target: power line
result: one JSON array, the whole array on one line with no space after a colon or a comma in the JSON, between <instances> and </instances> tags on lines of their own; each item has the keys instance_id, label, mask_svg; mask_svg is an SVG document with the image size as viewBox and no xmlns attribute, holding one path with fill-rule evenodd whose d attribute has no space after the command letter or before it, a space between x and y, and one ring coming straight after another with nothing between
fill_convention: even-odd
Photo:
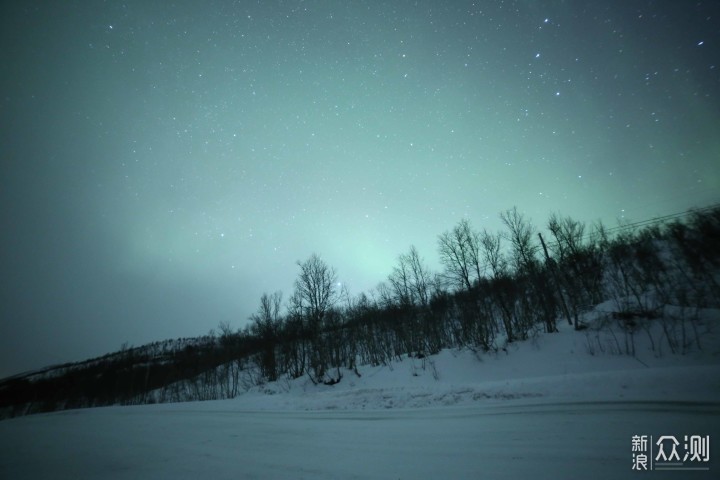
<instances>
[{"instance_id":1,"label":"power line","mask_svg":"<svg viewBox=\"0 0 720 480\"><path fill-rule=\"evenodd\" d=\"M720 203L697 209L675 213L649 219L639 221L623 225L620 225L607 230L609 232L637 227L659 223L661 223L669 219L680 218L694 214L712 210L720 207Z\"/></svg>"},{"instance_id":2,"label":"power line","mask_svg":"<svg viewBox=\"0 0 720 480\"><path fill-rule=\"evenodd\" d=\"M720 203L716 203L711 205L682 212L678 212L648 219L638 221L610 228L605 230L606 233L611 233L620 232L625 230L643 227L666 222L670 220L686 217L691 215L703 213L717 209L720 209ZM591 232L583 235L580 239L585 240L598 234L595 232ZM484 263L480 266L483 272L487 272L490 267L489 263ZM558 240L553 242L547 242L547 246L559 246Z\"/></svg>"},{"instance_id":3,"label":"power line","mask_svg":"<svg viewBox=\"0 0 720 480\"><path fill-rule=\"evenodd\" d=\"M648 219L638 221L606 229L605 233L614 233L623 231L657 224L666 222L670 220L686 217L691 215L698 214L720 208L720 203L716 203L705 207L682 212L678 212ZM591 232L584 234L581 238L581 240L586 240L596 235L598 232ZM555 241L553 242L548 242L548 245L558 246L559 242Z\"/></svg>"}]
</instances>

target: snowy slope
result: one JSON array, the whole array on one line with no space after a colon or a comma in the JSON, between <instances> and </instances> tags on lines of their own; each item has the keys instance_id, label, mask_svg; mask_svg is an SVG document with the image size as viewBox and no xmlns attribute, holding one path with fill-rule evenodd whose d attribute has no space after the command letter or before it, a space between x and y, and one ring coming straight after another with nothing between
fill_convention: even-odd
<instances>
[{"instance_id":1,"label":"snowy slope","mask_svg":"<svg viewBox=\"0 0 720 480\"><path fill-rule=\"evenodd\" d=\"M360 377L348 370L335 386L313 386L307 379L285 380L257 387L233 400L77 410L17 418L0 422L0 478L306 478L549 478L637 478L643 474L631 471L631 435L711 435L711 460L720 455L716 445L720 436L720 347L717 332L703 332L702 350L686 355L655 355L642 335L637 338L637 357L592 353L593 332L575 332L564 326L560 332L507 346L507 351L477 355L470 351L446 351L426 359L406 359L391 366L359 367ZM720 471L719 461L709 462L710 472L650 472L652 478L712 478ZM718 312L709 312L705 326L717 325Z\"/></svg>"},{"instance_id":2,"label":"snowy slope","mask_svg":"<svg viewBox=\"0 0 720 480\"><path fill-rule=\"evenodd\" d=\"M545 401L720 401L720 311L708 311L704 323L712 328L717 323L717 330L703 335L703 349L686 355L660 355L651 349L648 338L638 333L636 337L637 356L601 353L596 351L597 337L608 336L606 332L575 332L567 325L559 325L560 332L552 335L540 334L528 341L515 343L496 353L475 353L468 350L446 350L435 356L424 359L406 358L402 361L388 366L365 366L359 368L360 377L350 370L345 371L341 383L332 386L314 385L306 378L289 381L280 381L255 388L232 401L233 405L252 410L283 409L299 410L336 409L375 409L459 405L516 399L533 399L534 403Z\"/></svg>"}]
</instances>

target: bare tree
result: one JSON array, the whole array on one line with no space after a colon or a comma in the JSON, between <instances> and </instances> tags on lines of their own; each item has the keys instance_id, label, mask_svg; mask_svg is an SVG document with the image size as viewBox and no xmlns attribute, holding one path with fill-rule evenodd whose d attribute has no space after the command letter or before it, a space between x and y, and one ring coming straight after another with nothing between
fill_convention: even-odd
<instances>
[{"instance_id":1,"label":"bare tree","mask_svg":"<svg viewBox=\"0 0 720 480\"><path fill-rule=\"evenodd\" d=\"M335 270L327 265L318 255L312 254L309 259L304 262L298 262L301 272L295 283L295 297L298 304L293 308L299 308L303 321L304 341L309 350L308 355L309 368L307 372L312 383L336 383L340 377L338 369L338 378L330 379L326 378L327 369L332 362L331 342L327 342L327 334L322 333L326 326L335 322L331 315L333 306L338 299L337 286L337 275Z\"/></svg>"},{"instance_id":2,"label":"bare tree","mask_svg":"<svg viewBox=\"0 0 720 480\"><path fill-rule=\"evenodd\" d=\"M433 279L431 274L415 247L412 245L408 254L401 254L398 258L398 265L394 267L388 279L395 293L396 298L401 305L405 306L412 305L427 306L429 303Z\"/></svg>"},{"instance_id":3,"label":"bare tree","mask_svg":"<svg viewBox=\"0 0 720 480\"><path fill-rule=\"evenodd\" d=\"M579 256L583 247L582 242L585 230L585 224L575 220L570 217L560 217L556 214L552 214L548 221L548 228L555 238L556 242L553 246L554 253L563 261L567 259Z\"/></svg>"},{"instance_id":4,"label":"bare tree","mask_svg":"<svg viewBox=\"0 0 720 480\"><path fill-rule=\"evenodd\" d=\"M400 255L398 258L398 265L394 267L392 273L389 275L388 280L394 293L395 301L401 306L409 306L414 304L414 297L411 285L411 277L410 270L404 255Z\"/></svg>"},{"instance_id":5,"label":"bare tree","mask_svg":"<svg viewBox=\"0 0 720 480\"><path fill-rule=\"evenodd\" d=\"M430 301L435 285L434 279L415 247L411 246L410 251L406 254L401 254L398 258L398 263L394 268L388 279L395 297L396 303L400 308L394 325L396 345L394 348L396 352L404 352L421 356L435 350L431 344L431 337L437 337L434 328L438 322L433 322L433 316L430 310Z\"/></svg>"},{"instance_id":6,"label":"bare tree","mask_svg":"<svg viewBox=\"0 0 720 480\"><path fill-rule=\"evenodd\" d=\"M251 315L250 319L252 323L251 331L256 336L260 343L261 347L261 353L258 362L264 377L269 381L275 381L278 377L276 350L282 323L280 312L282 301L282 292L277 291L271 295L264 293L261 297L260 305L257 313Z\"/></svg>"},{"instance_id":7,"label":"bare tree","mask_svg":"<svg viewBox=\"0 0 720 480\"><path fill-rule=\"evenodd\" d=\"M516 340L513 325L516 321L515 310L512 306L516 303L516 288L509 274L507 261L501 250L502 234L490 234L487 230L483 230L480 239L482 257L490 272L490 278L486 287L491 294L489 296L499 311L507 337L508 343Z\"/></svg>"},{"instance_id":8,"label":"bare tree","mask_svg":"<svg viewBox=\"0 0 720 480\"><path fill-rule=\"evenodd\" d=\"M492 236L485 231L481 234L473 229L468 220L463 219L451 230L440 235L438 240L440 259L445 268L442 278L459 290L453 295L456 310L456 321L447 321L446 324L453 336L463 342L469 342L488 351L494 339L494 324L492 308L493 303L499 308L505 325L508 338L511 342L513 338L511 315L507 310L505 301L497 295L492 295L491 283L484 278L489 265L494 279L499 277L504 270L500 249L500 237Z\"/></svg>"},{"instance_id":9,"label":"bare tree","mask_svg":"<svg viewBox=\"0 0 720 480\"><path fill-rule=\"evenodd\" d=\"M281 344L281 356L282 368L293 378L298 378L305 373L307 366L307 358L309 354L309 347L307 339L306 331L303 320L303 300L297 290L289 299L287 307L287 317L284 324L283 337Z\"/></svg>"},{"instance_id":10,"label":"bare tree","mask_svg":"<svg viewBox=\"0 0 720 480\"><path fill-rule=\"evenodd\" d=\"M501 251L501 234L491 234L484 229L480 237L480 244L482 252L482 256L483 260L489 269L492 276L491 278L499 278L503 276L507 273L507 263Z\"/></svg>"},{"instance_id":11,"label":"bare tree","mask_svg":"<svg viewBox=\"0 0 720 480\"><path fill-rule=\"evenodd\" d=\"M319 324L328 310L332 307L337 299L337 275L335 269L330 267L316 254L312 254L305 262L296 262L301 270L299 277L295 280L295 286L303 315L314 324Z\"/></svg>"},{"instance_id":12,"label":"bare tree","mask_svg":"<svg viewBox=\"0 0 720 480\"><path fill-rule=\"evenodd\" d=\"M575 319L575 327L579 329L579 313L585 307L598 303L602 300L602 290L603 260L595 241L590 236L590 241L584 241L585 236L585 224L568 217L561 218L553 213L548 222L548 228L554 237L555 243L551 247L557 259L556 263L551 263L550 268L554 269L554 273L564 291L567 293L567 299L563 300L570 309Z\"/></svg>"},{"instance_id":13,"label":"bare tree","mask_svg":"<svg viewBox=\"0 0 720 480\"><path fill-rule=\"evenodd\" d=\"M501 219L508 229L506 237L511 244L513 255L512 257L516 271L522 273L534 270L537 266L536 252L538 251L538 246L532 242L533 234L534 229L530 221L526 219L522 213L518 212L517 207L513 207L513 209L505 211L500 214Z\"/></svg>"},{"instance_id":14,"label":"bare tree","mask_svg":"<svg viewBox=\"0 0 720 480\"><path fill-rule=\"evenodd\" d=\"M260 305L257 313L254 314L249 318L256 323L269 326L273 326L279 324L280 320L280 313L282 302L282 291L277 291L270 295L265 293L261 296Z\"/></svg>"},{"instance_id":15,"label":"bare tree","mask_svg":"<svg viewBox=\"0 0 720 480\"><path fill-rule=\"evenodd\" d=\"M234 332L228 320L219 324L221 352L223 362L218 368L218 379L220 386L221 397L226 398L233 398L238 394L239 379L241 367L241 359L242 353L239 347L240 333Z\"/></svg>"},{"instance_id":16,"label":"bare tree","mask_svg":"<svg viewBox=\"0 0 720 480\"><path fill-rule=\"evenodd\" d=\"M483 259L482 235L473 229L468 220L463 219L450 231L445 232L438 238L440 261L445 267L444 279L459 289L470 290L483 277L485 266Z\"/></svg>"},{"instance_id":17,"label":"bare tree","mask_svg":"<svg viewBox=\"0 0 720 480\"><path fill-rule=\"evenodd\" d=\"M381 308L385 309L390 308L393 304L393 290L391 286L384 282L380 282L375 289L377 297L377 303Z\"/></svg>"},{"instance_id":18,"label":"bare tree","mask_svg":"<svg viewBox=\"0 0 720 480\"><path fill-rule=\"evenodd\" d=\"M524 338L532 324L538 320L544 323L546 332L557 332L555 316L557 312L557 306L552 289L543 274L536 254L540 246L532 242L534 231L531 222L518 212L517 207L513 208L500 214L501 219L508 229L505 237L510 241L512 248L512 259L515 270L515 282L522 286L524 291L521 297L521 314L516 318L519 328L516 332L520 338Z\"/></svg>"}]
</instances>

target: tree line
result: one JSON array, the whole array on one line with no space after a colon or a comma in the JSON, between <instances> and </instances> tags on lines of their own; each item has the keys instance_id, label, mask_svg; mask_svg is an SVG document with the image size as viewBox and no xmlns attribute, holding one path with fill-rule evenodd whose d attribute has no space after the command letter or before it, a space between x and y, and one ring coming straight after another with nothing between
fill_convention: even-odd
<instances>
[{"instance_id":1,"label":"tree line","mask_svg":"<svg viewBox=\"0 0 720 480\"><path fill-rule=\"evenodd\" d=\"M219 325L219 331L190 343L165 348L159 353L148 346L125 350L89 364L72 366L61 372L36 378L15 378L0 384L0 409L4 416L75 407L234 397L243 390L268 382L306 376L312 383L332 385L343 380L343 375L360 375L357 365L387 365L406 356L425 358L447 348L469 348L479 352L496 350L540 332L557 332L557 321L566 322L578 330L587 328L587 312L609 299L611 305L599 324L623 332L626 346L624 353L635 353L629 346L636 334L655 322L661 322L663 335L650 338L675 353L702 347L696 312L705 307L720 308L720 286L717 279L720 255L720 209L716 206L696 211L669 223L651 223L641 228L607 228L601 223L590 225L554 213L546 224L547 238L516 207L499 214L504 228L500 233L477 229L465 218L436 238L442 272L433 272L414 245L398 256L389 276L372 291L353 296L338 281L337 271L316 254L299 263L293 291L285 301L280 291L261 295L257 310L244 328L234 332L228 323ZM681 306L689 315L670 322L663 310L669 305Z\"/></svg>"},{"instance_id":2,"label":"tree line","mask_svg":"<svg viewBox=\"0 0 720 480\"><path fill-rule=\"evenodd\" d=\"M569 217L551 215L546 225L551 237L544 239L528 218L514 208L499 215L505 228L501 233L476 229L465 219L438 237L438 251L443 271L432 273L415 246L399 256L389 276L372 292L352 297L338 285L336 271L315 254L297 265L300 270L284 316L281 312L282 293L264 294L249 326L240 335L255 338L262 349L251 357L261 372L261 380L273 381L284 375L294 378L306 375L315 383L335 384L358 364L384 365L407 356L422 358L446 348L468 348L484 351L502 349L506 343L527 339L533 331L556 332L558 320L584 330L583 314L605 300L612 300L607 316L631 334L643 320L662 319L664 306L675 305L696 309L720 306L720 287L716 277L720 260L720 209L715 208L693 213L684 221L651 224L639 229L621 229L615 233L600 223L590 226ZM683 352L693 344L700 346L699 333L681 341L671 325L667 324L663 340L673 352Z\"/></svg>"}]
</instances>

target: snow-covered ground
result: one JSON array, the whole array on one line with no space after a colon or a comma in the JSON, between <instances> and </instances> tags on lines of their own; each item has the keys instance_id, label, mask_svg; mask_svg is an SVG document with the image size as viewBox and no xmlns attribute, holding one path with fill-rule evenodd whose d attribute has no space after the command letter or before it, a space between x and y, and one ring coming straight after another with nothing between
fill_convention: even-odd
<instances>
[{"instance_id":1,"label":"snow-covered ground","mask_svg":"<svg viewBox=\"0 0 720 480\"><path fill-rule=\"evenodd\" d=\"M261 412L240 410L227 401L210 404L162 405L127 408L115 407L20 418L0 423L2 446L0 477L8 479L104 478L113 479L233 479L244 478L309 479L381 478L390 479L521 478L569 478L600 479L636 478L640 474L631 470L631 436L639 434L716 434L720 425L717 406L647 403L585 403L472 405L463 407L372 411ZM680 479L689 472L670 472Z\"/></svg>"},{"instance_id":2,"label":"snow-covered ground","mask_svg":"<svg viewBox=\"0 0 720 480\"><path fill-rule=\"evenodd\" d=\"M0 479L37 478L234 478L386 478L390 479L519 478L718 478L720 450L715 446L720 440L720 344L716 332L703 334L702 350L686 355L654 355L641 333L637 338L637 357L600 353L593 348L594 333L575 332L564 326L559 333L519 342L498 353L476 355L469 351L445 351L427 359L407 359L389 366L359 367L360 376L346 370L339 385L315 386L304 378L259 386L233 400L77 410L17 418L0 422ZM674 435L711 435L709 471L657 471L642 473L632 471L632 435ZM719 320L715 311L705 320L708 325Z\"/></svg>"}]
</instances>

